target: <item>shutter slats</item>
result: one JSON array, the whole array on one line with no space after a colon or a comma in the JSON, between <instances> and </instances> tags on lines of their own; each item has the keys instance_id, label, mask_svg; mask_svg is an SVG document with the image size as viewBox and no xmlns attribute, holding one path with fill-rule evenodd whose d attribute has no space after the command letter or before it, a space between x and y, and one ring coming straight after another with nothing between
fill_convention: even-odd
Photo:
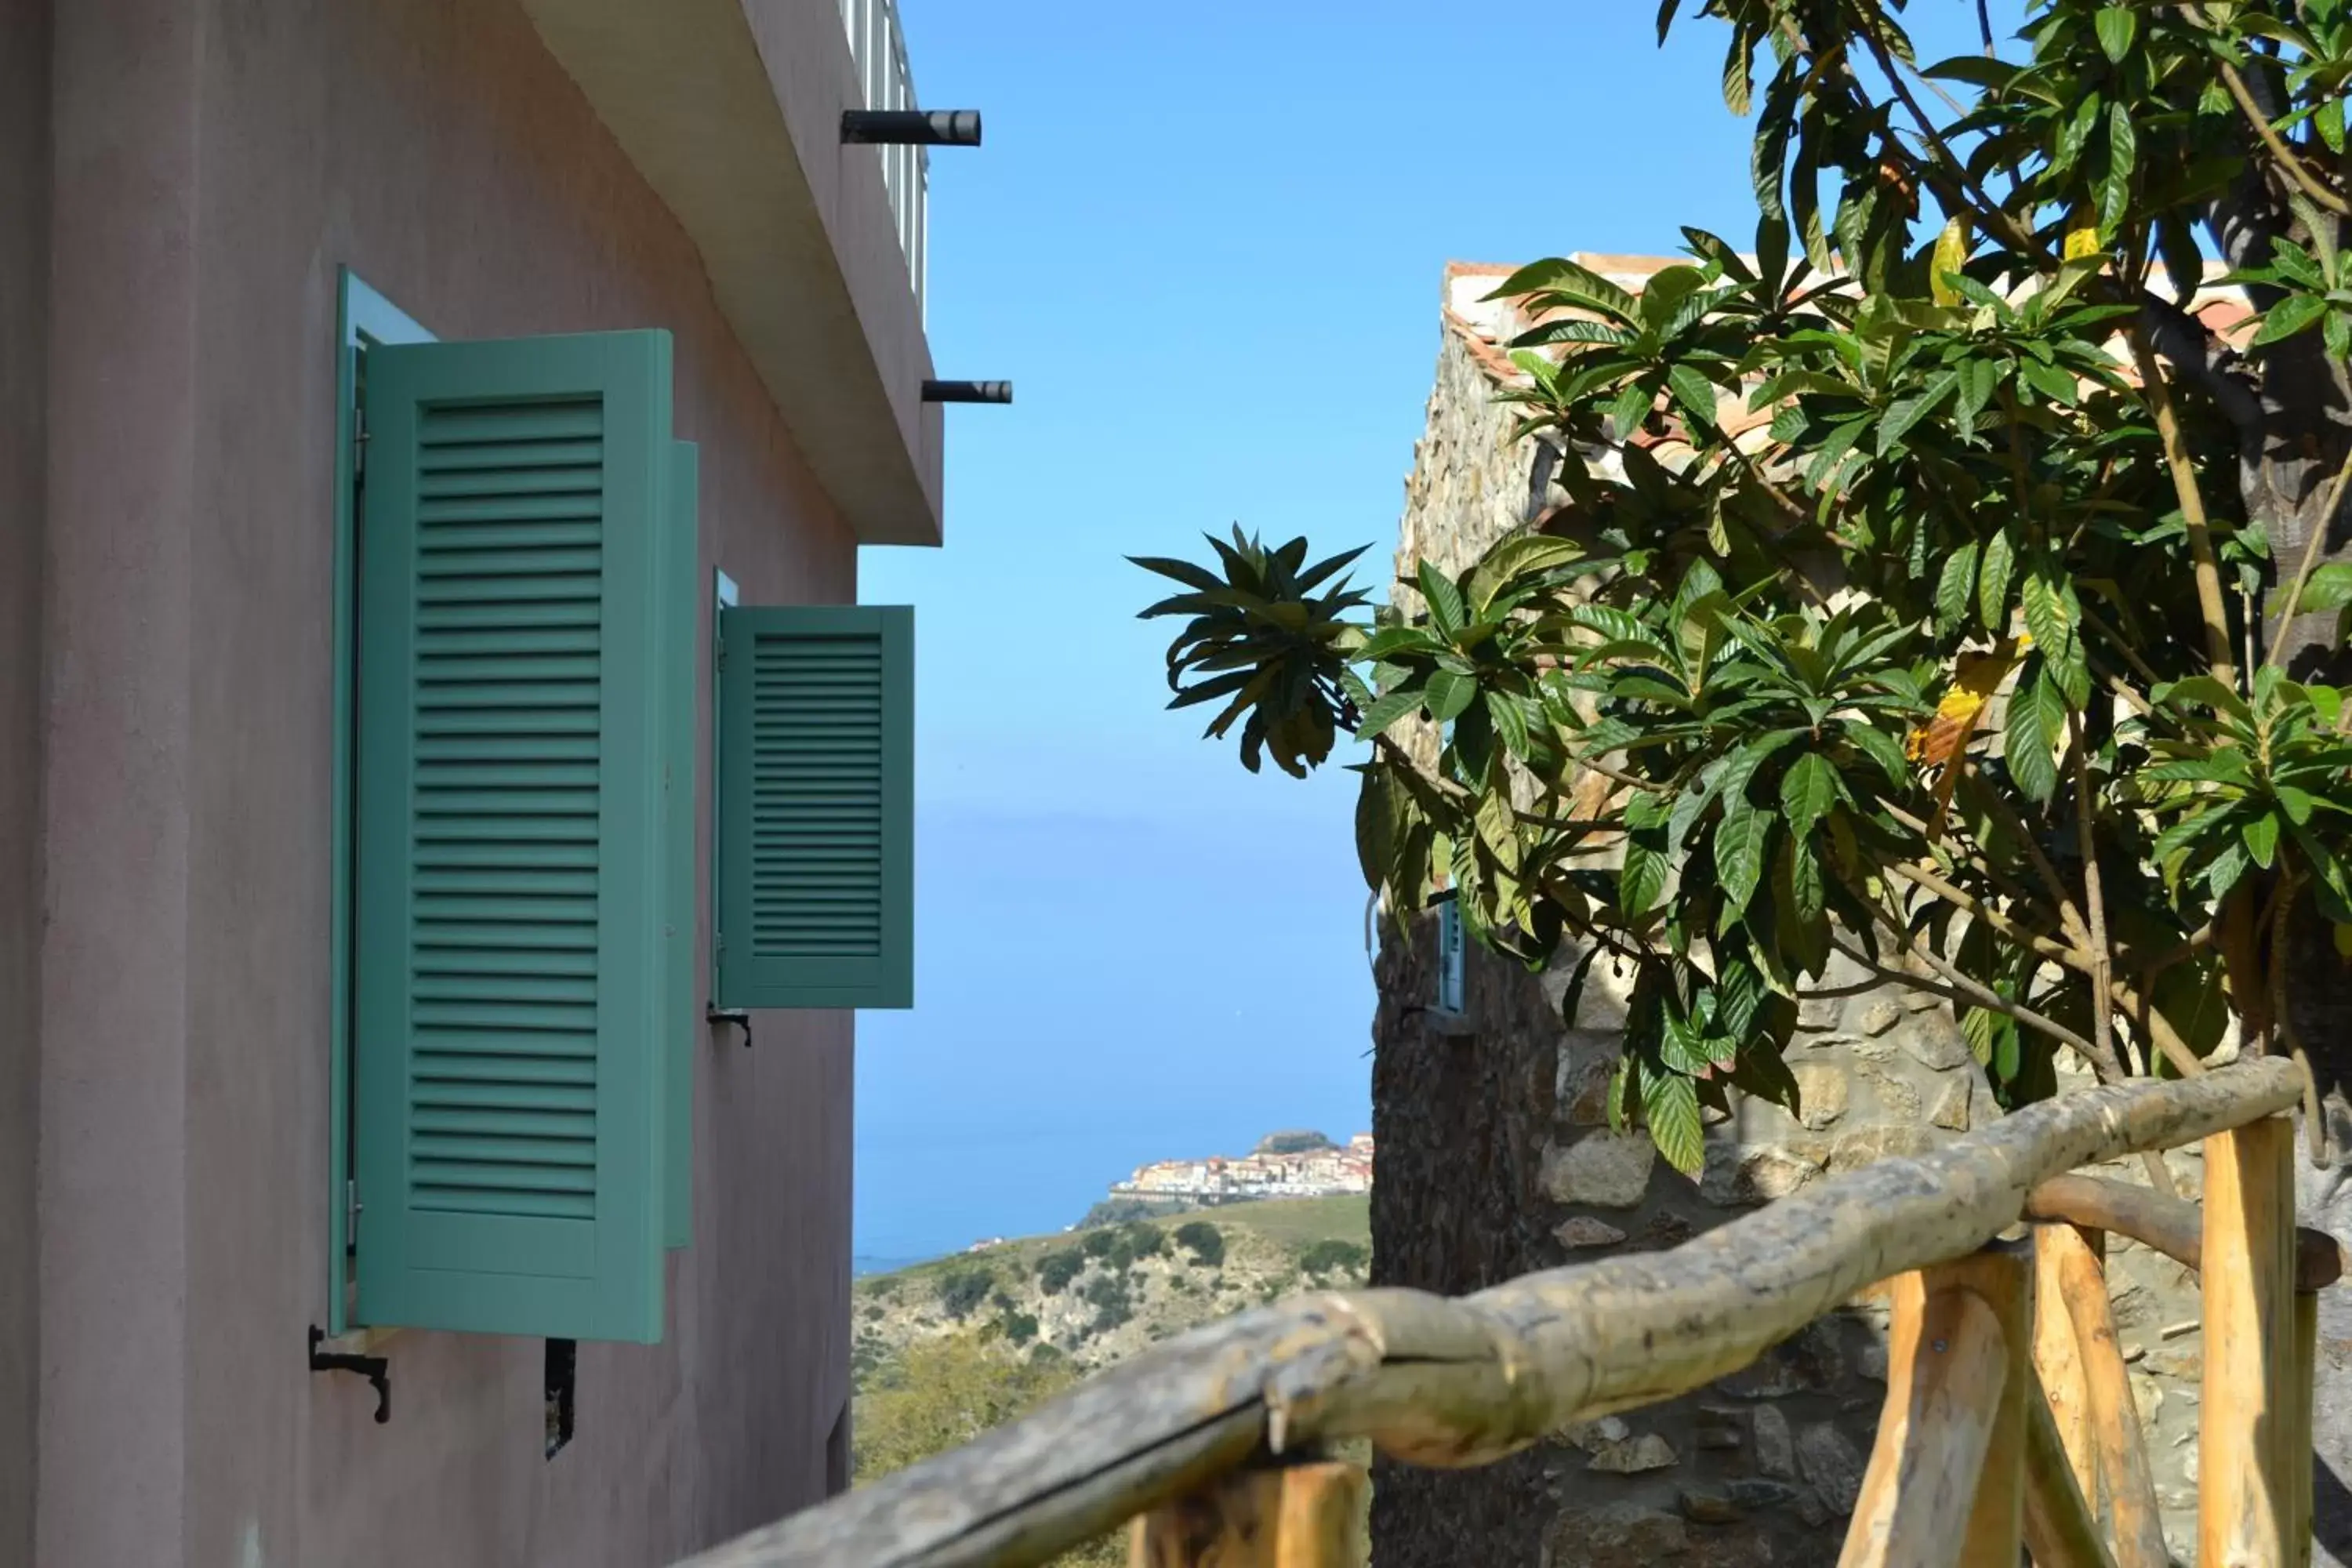
<instances>
[{"instance_id":1,"label":"shutter slats","mask_svg":"<svg viewBox=\"0 0 2352 1568\"><path fill-rule=\"evenodd\" d=\"M494 604L562 601L583 608L592 604L599 586L595 577L574 573L539 578L509 576L470 580L435 580L433 593L420 601L428 609L470 610L479 613L484 605Z\"/></svg>"},{"instance_id":2,"label":"shutter slats","mask_svg":"<svg viewBox=\"0 0 2352 1568\"><path fill-rule=\"evenodd\" d=\"M538 464L494 464L477 456L474 460L456 465L445 465L435 453L419 485L419 494L428 500L478 497L583 495L600 499L603 491L602 462L559 467Z\"/></svg>"},{"instance_id":3,"label":"shutter slats","mask_svg":"<svg viewBox=\"0 0 2352 1568\"><path fill-rule=\"evenodd\" d=\"M438 1077L442 1079L509 1079L536 1082L543 1068L553 1073L560 1064L563 1084L592 1084L595 1079L595 1037L591 1035L470 1035L454 1030L425 1030L416 1044L419 1077Z\"/></svg>"},{"instance_id":4,"label":"shutter slats","mask_svg":"<svg viewBox=\"0 0 2352 1568\"><path fill-rule=\"evenodd\" d=\"M449 525L473 525L530 521L595 521L604 515L601 501L593 496L563 494L511 498L487 497L438 500L419 504L423 521Z\"/></svg>"},{"instance_id":5,"label":"shutter slats","mask_svg":"<svg viewBox=\"0 0 2352 1568\"><path fill-rule=\"evenodd\" d=\"M603 442L593 439L572 441L550 440L506 441L477 438L459 447L446 447L435 454L433 465L436 473L474 468L520 469L532 468L601 465L605 455Z\"/></svg>"},{"instance_id":6,"label":"shutter slats","mask_svg":"<svg viewBox=\"0 0 2352 1568\"><path fill-rule=\"evenodd\" d=\"M793 797L804 795L828 814L841 835L879 841L882 834L881 648L877 638L843 639L817 646L795 637L760 636L751 646L751 751L761 778L752 812L753 843L778 846L780 852L754 858L752 957L792 957L796 948L845 956L879 957L882 887L868 877L827 888L815 882L792 850L808 830Z\"/></svg>"},{"instance_id":7,"label":"shutter slats","mask_svg":"<svg viewBox=\"0 0 2352 1568\"><path fill-rule=\"evenodd\" d=\"M653 742L655 550L669 458L669 345L665 333L618 333L504 342L371 348L362 575L355 1139L365 1206L359 1233L360 1317L375 1323L568 1338L654 1340L661 1332L660 1141L654 1073L661 903L646 873L661 808Z\"/></svg>"},{"instance_id":8,"label":"shutter slats","mask_svg":"<svg viewBox=\"0 0 2352 1568\"><path fill-rule=\"evenodd\" d=\"M417 973L439 974L483 973L541 977L551 975L593 975L596 970L593 950L567 950L505 945L453 945L436 930L422 933L417 949Z\"/></svg>"},{"instance_id":9,"label":"shutter slats","mask_svg":"<svg viewBox=\"0 0 2352 1568\"><path fill-rule=\"evenodd\" d=\"M515 403L503 406L466 411L437 409L430 425L420 432L420 444L427 447L450 445L485 446L504 442L530 442L593 438L604 434L604 411L600 403L584 399L569 405L552 402Z\"/></svg>"},{"instance_id":10,"label":"shutter slats","mask_svg":"<svg viewBox=\"0 0 2352 1568\"><path fill-rule=\"evenodd\" d=\"M762 608L728 611L730 670L723 679L721 914L730 937L721 954L720 990L740 1005L905 1006L911 993L911 614L902 608Z\"/></svg>"},{"instance_id":11,"label":"shutter slats","mask_svg":"<svg viewBox=\"0 0 2352 1568\"><path fill-rule=\"evenodd\" d=\"M487 1081L463 1081L449 1074L418 1078L414 1093L420 1115L440 1114L443 1108L543 1109L556 1110L593 1111L596 1104L592 1079L576 1081L541 1082L525 1079L502 1079Z\"/></svg>"}]
</instances>

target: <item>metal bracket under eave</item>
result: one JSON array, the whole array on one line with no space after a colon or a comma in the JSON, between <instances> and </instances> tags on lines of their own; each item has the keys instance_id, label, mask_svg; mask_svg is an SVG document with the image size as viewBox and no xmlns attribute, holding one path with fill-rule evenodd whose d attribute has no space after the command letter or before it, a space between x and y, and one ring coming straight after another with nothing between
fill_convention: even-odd
<instances>
[{"instance_id":1,"label":"metal bracket under eave","mask_svg":"<svg viewBox=\"0 0 2352 1568\"><path fill-rule=\"evenodd\" d=\"M872 110L856 109L843 110L840 138L845 144L904 145L976 147L982 145L982 123L980 110Z\"/></svg>"},{"instance_id":2,"label":"metal bracket under eave","mask_svg":"<svg viewBox=\"0 0 2352 1568\"><path fill-rule=\"evenodd\" d=\"M344 1372L365 1377L377 1394L377 1405L373 1418L376 1424L388 1424L390 1417L389 1363L387 1357L321 1351L321 1345L327 1335L314 1323L308 1330L309 1366L311 1372Z\"/></svg>"},{"instance_id":3,"label":"metal bracket under eave","mask_svg":"<svg viewBox=\"0 0 2352 1568\"><path fill-rule=\"evenodd\" d=\"M1013 402L1012 384L1008 381L926 379L921 385L921 401L930 404L973 404L1008 405Z\"/></svg>"},{"instance_id":4,"label":"metal bracket under eave","mask_svg":"<svg viewBox=\"0 0 2352 1568\"><path fill-rule=\"evenodd\" d=\"M711 1004L706 1010L706 1023L714 1026L731 1025L742 1030L742 1047L749 1049L752 1044L752 1021L750 1010L740 1008L722 1008Z\"/></svg>"}]
</instances>

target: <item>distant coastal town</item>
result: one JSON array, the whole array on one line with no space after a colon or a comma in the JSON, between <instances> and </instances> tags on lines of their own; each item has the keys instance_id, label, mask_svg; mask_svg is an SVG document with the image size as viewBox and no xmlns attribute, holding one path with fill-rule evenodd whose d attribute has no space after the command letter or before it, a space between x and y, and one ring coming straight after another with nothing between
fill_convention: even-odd
<instances>
[{"instance_id":1,"label":"distant coastal town","mask_svg":"<svg viewBox=\"0 0 2352 1568\"><path fill-rule=\"evenodd\" d=\"M1066 1231L1122 1223L1193 1209L1263 1200L1316 1198L1370 1194L1373 1173L1374 1141L1370 1132L1356 1133L1342 1146L1318 1131L1284 1131L1266 1135L1249 1154L1160 1161L1137 1167L1128 1179L1111 1184L1108 1197ZM971 1244L965 1250L976 1254L1007 1244L1007 1237L992 1236ZM858 1267L857 1272L881 1271L878 1260Z\"/></svg>"},{"instance_id":2,"label":"distant coastal town","mask_svg":"<svg viewBox=\"0 0 2352 1568\"><path fill-rule=\"evenodd\" d=\"M1357 1133L1342 1146L1317 1131L1289 1131L1269 1134L1250 1154L1161 1161L1138 1167L1128 1180L1111 1185L1112 1199L1183 1200L1204 1206L1260 1199L1316 1197L1370 1193L1373 1174L1374 1142L1370 1132Z\"/></svg>"}]
</instances>

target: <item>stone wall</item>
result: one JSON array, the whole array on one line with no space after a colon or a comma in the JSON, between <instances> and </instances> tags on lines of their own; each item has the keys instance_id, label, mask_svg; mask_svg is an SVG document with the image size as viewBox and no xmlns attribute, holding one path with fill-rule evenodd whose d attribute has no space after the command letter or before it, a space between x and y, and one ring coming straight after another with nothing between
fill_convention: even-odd
<instances>
[{"instance_id":1,"label":"stone wall","mask_svg":"<svg viewBox=\"0 0 2352 1568\"><path fill-rule=\"evenodd\" d=\"M1655 1159L1644 1133L1609 1131L1603 1105L1623 1014L1606 964L1596 964L1576 1017L1559 1016L1565 966L1540 977L1472 948L1462 1018L1434 1016L1427 918L1412 943L1387 942L1380 958L1373 1116L1381 1160L1372 1204L1375 1281L1460 1294L1545 1268L1675 1245L1758 1205L1878 1158L1918 1153L2000 1114L1983 1075L1941 1005L1912 993L1869 993L1807 1006L1788 1058L1803 1091L1800 1115L1744 1100L1708 1130L1706 1170L1695 1184ZM1834 1560L1885 1393L1884 1312L1859 1301L1803 1331L1746 1370L1688 1396L1560 1433L1528 1453L1480 1471L1433 1472L1384 1465L1376 1486L1374 1531L1382 1568L1480 1563L1505 1568L1617 1568L1621 1564L1809 1564ZM1449 309L1428 421L1407 486L1398 575L1424 555L1454 571L1561 499L1549 481L1554 454L1510 436L1514 411L1494 401L1511 368L1470 319ZM2111 1239L2109 1279L2174 1554L2192 1563L2200 1357L2194 1277L2147 1249ZM2352 1492L2336 1483L2334 1428L2352 1426L2352 1402L2336 1373L2352 1352L2352 1300L2323 1303L2319 1563L2352 1554ZM2169 1157L2176 1186L2194 1195L2201 1168L2194 1149ZM2142 1181L2137 1162L2105 1173ZM1447 277L1458 304L1466 268Z\"/></svg>"}]
</instances>

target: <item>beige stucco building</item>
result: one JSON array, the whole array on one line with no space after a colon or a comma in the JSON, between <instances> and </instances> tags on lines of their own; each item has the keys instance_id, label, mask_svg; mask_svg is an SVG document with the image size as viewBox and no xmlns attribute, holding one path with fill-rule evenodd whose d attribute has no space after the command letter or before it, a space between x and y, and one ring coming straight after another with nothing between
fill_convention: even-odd
<instances>
[{"instance_id":1,"label":"beige stucco building","mask_svg":"<svg viewBox=\"0 0 2352 1568\"><path fill-rule=\"evenodd\" d=\"M842 142L844 110L902 107L910 96L890 0L0 0L0 1568L661 1563L821 1498L846 1479L852 1006L904 1002L907 875L904 623L801 613L856 603L860 542L939 543L942 436L921 311L923 153ZM719 658L720 575L746 617L743 822L713 750L731 724ZM363 1374L311 1368L311 1329L331 1352L385 1360L390 1420ZM819 930L809 885L848 911ZM732 992L751 1026L705 1020Z\"/></svg>"}]
</instances>

